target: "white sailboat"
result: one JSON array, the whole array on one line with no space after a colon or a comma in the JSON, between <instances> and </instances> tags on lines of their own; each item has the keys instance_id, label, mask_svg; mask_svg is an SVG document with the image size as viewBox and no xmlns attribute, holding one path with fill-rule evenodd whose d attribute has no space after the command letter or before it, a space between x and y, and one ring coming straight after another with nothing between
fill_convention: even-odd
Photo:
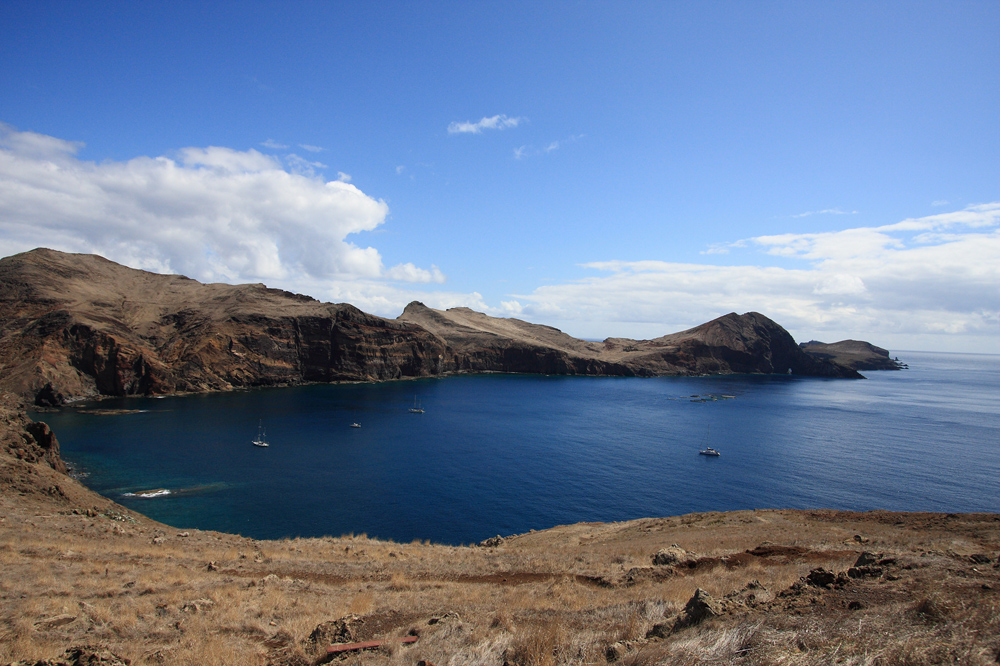
<instances>
[{"instance_id":1,"label":"white sailboat","mask_svg":"<svg viewBox=\"0 0 1000 666\"><path fill-rule=\"evenodd\" d=\"M414 402L414 406L408 410L410 413L421 414L426 412L421 406L419 401L415 395Z\"/></svg>"},{"instance_id":2,"label":"white sailboat","mask_svg":"<svg viewBox=\"0 0 1000 666\"><path fill-rule=\"evenodd\" d=\"M710 428L709 432L706 436L706 442L704 450L699 450L699 454L702 455L714 457L718 457L721 456L721 453L708 445L710 434Z\"/></svg>"},{"instance_id":3,"label":"white sailboat","mask_svg":"<svg viewBox=\"0 0 1000 666\"><path fill-rule=\"evenodd\" d=\"M257 437L252 441L253 445L259 447L268 447L269 445L266 436L266 430L262 426L262 422L263 421L259 422L258 433Z\"/></svg>"}]
</instances>

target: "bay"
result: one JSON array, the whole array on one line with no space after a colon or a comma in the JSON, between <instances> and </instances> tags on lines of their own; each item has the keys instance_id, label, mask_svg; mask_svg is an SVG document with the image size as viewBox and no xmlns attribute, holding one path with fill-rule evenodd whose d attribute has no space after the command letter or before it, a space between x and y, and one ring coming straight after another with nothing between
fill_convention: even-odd
<instances>
[{"instance_id":1,"label":"bay","mask_svg":"<svg viewBox=\"0 0 1000 666\"><path fill-rule=\"evenodd\" d=\"M738 376L653 379L511 375L468 375L373 384L317 385L178 397L106 400L88 407L136 410L140 413L100 415L68 410L36 416L54 428L65 458L95 491L157 520L179 527L226 531L260 539L361 533L397 541L426 540L451 545L582 521L618 521L642 517L757 508L818 508L947 512L1000 511L1000 356L900 352L910 370L866 373L867 380L836 380L790 376ZM251 446L260 422L267 428L270 448ZM706 442L723 453L718 459L697 455ZM169 490L151 498L135 494L149 490ZM418 398L425 413L408 412Z\"/></svg>"}]
</instances>

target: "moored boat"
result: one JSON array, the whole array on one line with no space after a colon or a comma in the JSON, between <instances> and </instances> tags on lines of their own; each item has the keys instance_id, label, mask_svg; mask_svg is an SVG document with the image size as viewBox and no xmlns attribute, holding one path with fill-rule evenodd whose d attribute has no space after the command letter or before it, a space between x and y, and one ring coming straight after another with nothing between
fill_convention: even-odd
<instances>
[{"instance_id":1,"label":"moored boat","mask_svg":"<svg viewBox=\"0 0 1000 666\"><path fill-rule=\"evenodd\" d=\"M266 436L266 430L262 426L262 422L259 422L258 433L257 437L252 441L252 445L259 447L268 447L269 445Z\"/></svg>"}]
</instances>

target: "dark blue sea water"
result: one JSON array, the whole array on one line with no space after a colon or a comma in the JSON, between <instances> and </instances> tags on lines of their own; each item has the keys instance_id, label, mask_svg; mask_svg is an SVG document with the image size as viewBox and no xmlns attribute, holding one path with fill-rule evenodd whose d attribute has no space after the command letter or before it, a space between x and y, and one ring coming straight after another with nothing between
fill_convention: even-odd
<instances>
[{"instance_id":1,"label":"dark blue sea water","mask_svg":"<svg viewBox=\"0 0 1000 666\"><path fill-rule=\"evenodd\" d=\"M84 481L96 491L160 521L180 527L220 530L261 538L359 533L402 541L421 539L454 544L581 521L610 521L702 511L759 508L817 508L1000 512L1000 356L900 353L910 370L866 373L868 380L835 380L781 376L744 376L654 379L483 375L373 384L325 385L170 398L105 401L96 406L147 410L137 414L102 416L65 412L42 415L57 433L65 459L87 474ZM271 447L252 447L260 419L266 428ZM146 499L128 494L162 487L171 494ZM718 459L697 454L706 441L723 453ZM408 413L417 396L426 413Z\"/></svg>"}]
</instances>

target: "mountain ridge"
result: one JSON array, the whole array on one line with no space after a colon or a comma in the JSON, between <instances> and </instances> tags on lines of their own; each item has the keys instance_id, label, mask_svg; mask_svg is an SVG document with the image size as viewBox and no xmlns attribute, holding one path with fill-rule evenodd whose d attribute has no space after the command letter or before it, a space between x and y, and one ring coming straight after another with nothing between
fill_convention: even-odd
<instances>
[{"instance_id":1,"label":"mountain ridge","mask_svg":"<svg viewBox=\"0 0 1000 666\"><path fill-rule=\"evenodd\" d=\"M322 303L314 298L256 284L204 284L180 275L165 275L129 268L98 256L39 249L0 259L0 386L45 407L107 395L156 395L333 381L378 381L469 372L504 372L580 375L645 376L791 372L804 375L859 378L855 370L804 353L784 329L760 313L730 314L690 329L645 341L611 338L599 343L579 340L553 327L490 316L463 307L439 311L414 301L395 320L368 314L349 304Z\"/></svg>"}]
</instances>

